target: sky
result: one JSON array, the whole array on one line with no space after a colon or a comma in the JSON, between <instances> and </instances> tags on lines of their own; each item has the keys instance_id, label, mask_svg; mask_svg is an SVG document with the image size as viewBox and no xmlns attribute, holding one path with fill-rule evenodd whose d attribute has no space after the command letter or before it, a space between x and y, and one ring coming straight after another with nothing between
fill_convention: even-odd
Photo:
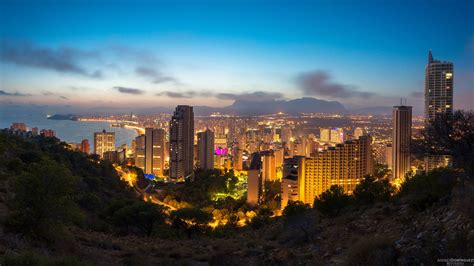
<instances>
[{"instance_id":1,"label":"sky","mask_svg":"<svg viewBox=\"0 0 474 266\"><path fill-rule=\"evenodd\" d=\"M132 108L162 106L170 107L179 104L226 106L237 100L286 100L304 97L311 97L340 102L348 108L397 105L402 97L420 111L423 104L424 70L430 48L436 59L454 62L455 92L454 107L461 109L471 109L474 96L474 1L385 1L114 1L46 1L0 0L0 105L15 104L65 106L85 108L119 106Z\"/></svg>"}]
</instances>

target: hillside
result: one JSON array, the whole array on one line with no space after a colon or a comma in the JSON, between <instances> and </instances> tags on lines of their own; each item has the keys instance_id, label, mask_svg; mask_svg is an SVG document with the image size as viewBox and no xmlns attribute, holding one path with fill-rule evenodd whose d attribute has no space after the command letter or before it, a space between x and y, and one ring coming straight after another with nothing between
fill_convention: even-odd
<instances>
[{"instance_id":1,"label":"hillside","mask_svg":"<svg viewBox=\"0 0 474 266\"><path fill-rule=\"evenodd\" d=\"M143 202L119 179L111 165L94 157L67 150L62 143L53 138L22 139L0 133L0 199L1 222L0 239L0 254L5 265L16 264L29 265L55 263L68 264L119 265L221 265L302 264L311 265L342 264L353 265L382 264L386 265L433 264L440 258L472 258L474 254L474 184L471 177L462 171L441 171L415 178L396 195L388 197L372 197L375 190L369 186L378 187L379 181L368 180L369 187L361 187L361 192L342 206L326 201L331 207L329 213L322 208L311 209L306 206L295 205L285 211L282 217L272 217L265 210L256 210L258 214L247 227L237 227L231 223L211 229L198 221L195 227L184 227L179 214L165 215L161 208ZM195 214L207 222L206 214ZM337 205L338 213L333 213Z\"/></svg>"}]
</instances>

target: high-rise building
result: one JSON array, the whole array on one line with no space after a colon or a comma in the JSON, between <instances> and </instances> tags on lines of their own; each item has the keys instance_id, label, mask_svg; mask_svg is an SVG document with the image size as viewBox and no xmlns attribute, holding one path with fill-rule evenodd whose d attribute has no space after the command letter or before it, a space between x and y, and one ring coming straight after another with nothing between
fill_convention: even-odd
<instances>
[{"instance_id":1,"label":"high-rise building","mask_svg":"<svg viewBox=\"0 0 474 266\"><path fill-rule=\"evenodd\" d=\"M145 139L146 141L145 135L140 135L135 138L134 153L135 166L141 168L143 171L145 168Z\"/></svg>"},{"instance_id":2,"label":"high-rise building","mask_svg":"<svg viewBox=\"0 0 474 266\"><path fill-rule=\"evenodd\" d=\"M94 135L94 154L96 154L103 158L105 152L108 151L115 151L115 132L108 132L107 133L105 129L101 132L95 132Z\"/></svg>"},{"instance_id":3,"label":"high-rise building","mask_svg":"<svg viewBox=\"0 0 474 266\"><path fill-rule=\"evenodd\" d=\"M39 130L38 127L34 127L31 129L32 133L33 136L37 136L39 134Z\"/></svg>"},{"instance_id":4,"label":"high-rise building","mask_svg":"<svg viewBox=\"0 0 474 266\"><path fill-rule=\"evenodd\" d=\"M232 156L233 164L233 169L239 171L243 169L243 153L242 148L241 150L238 146L234 148L232 152L233 152L233 158Z\"/></svg>"},{"instance_id":5,"label":"high-rise building","mask_svg":"<svg viewBox=\"0 0 474 266\"><path fill-rule=\"evenodd\" d=\"M153 175L163 177L164 173L165 161L165 135L166 133L164 129L145 128L145 158L144 173Z\"/></svg>"},{"instance_id":6,"label":"high-rise building","mask_svg":"<svg viewBox=\"0 0 474 266\"><path fill-rule=\"evenodd\" d=\"M299 201L298 192L298 162L300 157L294 157L290 158L284 160L283 169L283 176L281 184L281 208L282 210L287 206L289 201Z\"/></svg>"},{"instance_id":7,"label":"high-rise building","mask_svg":"<svg viewBox=\"0 0 474 266\"><path fill-rule=\"evenodd\" d=\"M193 107L185 105L178 105L175 110L170 122L170 178L175 181L182 181L188 179L193 179L194 143L194 118Z\"/></svg>"},{"instance_id":8,"label":"high-rise building","mask_svg":"<svg viewBox=\"0 0 474 266\"><path fill-rule=\"evenodd\" d=\"M12 130L25 131L27 130L27 127L25 123L15 123L17 122L13 123L12 124L10 127Z\"/></svg>"},{"instance_id":9,"label":"high-rise building","mask_svg":"<svg viewBox=\"0 0 474 266\"><path fill-rule=\"evenodd\" d=\"M323 142L329 142L330 140L330 133L331 135L330 129L326 128L320 128L320 141Z\"/></svg>"},{"instance_id":10,"label":"high-rise building","mask_svg":"<svg viewBox=\"0 0 474 266\"><path fill-rule=\"evenodd\" d=\"M359 137L364 135L364 129L359 127L356 127L354 130L353 137L354 139L358 139Z\"/></svg>"},{"instance_id":11,"label":"high-rise building","mask_svg":"<svg viewBox=\"0 0 474 266\"><path fill-rule=\"evenodd\" d=\"M90 145L88 139L83 139L81 142L80 147L80 151L84 153L89 154L90 150Z\"/></svg>"},{"instance_id":12,"label":"high-rise building","mask_svg":"<svg viewBox=\"0 0 474 266\"><path fill-rule=\"evenodd\" d=\"M262 198L263 182L262 178L261 173L262 164L260 155L258 153L254 153L253 156L248 173L247 186L248 187L247 192L247 203L251 206L257 206L260 202Z\"/></svg>"},{"instance_id":13,"label":"high-rise building","mask_svg":"<svg viewBox=\"0 0 474 266\"><path fill-rule=\"evenodd\" d=\"M41 129L40 131L40 135L46 137L54 137L56 136L56 132L54 130L50 129Z\"/></svg>"},{"instance_id":14,"label":"high-rise building","mask_svg":"<svg viewBox=\"0 0 474 266\"><path fill-rule=\"evenodd\" d=\"M342 187L346 193L352 193L355 187L366 174L373 174L373 161L371 144L372 140L370 136L363 136L356 140L349 140L323 151L318 153L313 157L308 158L304 157L299 158L298 169L298 180L299 200L308 204L313 204L315 197L326 191L333 185L338 185Z\"/></svg>"},{"instance_id":15,"label":"high-rise building","mask_svg":"<svg viewBox=\"0 0 474 266\"><path fill-rule=\"evenodd\" d=\"M435 121L440 117L445 116L449 119L452 117L453 109L453 81L454 77L453 72L453 63L439 60L434 60L430 49L428 59L428 63L425 70L425 123L431 123Z\"/></svg>"},{"instance_id":16,"label":"high-rise building","mask_svg":"<svg viewBox=\"0 0 474 266\"><path fill-rule=\"evenodd\" d=\"M197 164L199 168L206 170L210 170L214 169L214 132L208 129L205 130L205 131L197 133Z\"/></svg>"},{"instance_id":17,"label":"high-rise building","mask_svg":"<svg viewBox=\"0 0 474 266\"><path fill-rule=\"evenodd\" d=\"M276 164L274 151L270 150L271 151L267 151L261 152L262 162L263 160L262 167L262 179L266 181L275 181L276 179Z\"/></svg>"},{"instance_id":18,"label":"high-rise building","mask_svg":"<svg viewBox=\"0 0 474 266\"><path fill-rule=\"evenodd\" d=\"M402 180L404 180L405 175L410 171L411 164L410 163L410 146L412 127L412 106L393 106L393 116L392 118L393 122L392 143L392 169L393 177Z\"/></svg>"},{"instance_id":19,"label":"high-rise building","mask_svg":"<svg viewBox=\"0 0 474 266\"><path fill-rule=\"evenodd\" d=\"M392 144L386 144L385 151L385 163L389 169L392 169L393 157L393 153Z\"/></svg>"},{"instance_id":20,"label":"high-rise building","mask_svg":"<svg viewBox=\"0 0 474 266\"><path fill-rule=\"evenodd\" d=\"M330 142L335 143L342 143L344 140L344 130L341 128L332 128L330 132Z\"/></svg>"}]
</instances>

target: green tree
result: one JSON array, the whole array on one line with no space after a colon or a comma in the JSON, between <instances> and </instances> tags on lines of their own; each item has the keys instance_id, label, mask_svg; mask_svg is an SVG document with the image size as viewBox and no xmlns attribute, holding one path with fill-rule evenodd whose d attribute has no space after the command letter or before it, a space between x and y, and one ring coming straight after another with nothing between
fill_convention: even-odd
<instances>
[{"instance_id":1,"label":"green tree","mask_svg":"<svg viewBox=\"0 0 474 266\"><path fill-rule=\"evenodd\" d=\"M474 166L473 162L474 154L474 112L458 110L453 115L451 119L443 115L433 123L429 124L423 131L423 138L420 143L414 142L414 152L417 152L420 157L426 153L436 155L449 155L453 156L453 162L455 167L464 169L471 174L474 174Z\"/></svg>"},{"instance_id":2,"label":"green tree","mask_svg":"<svg viewBox=\"0 0 474 266\"><path fill-rule=\"evenodd\" d=\"M138 201L130 205L125 206L117 210L113 215L112 219L115 225L125 229L128 234L130 228L136 228L148 236L151 236L155 228L160 225L164 223L165 217L163 211L163 207L147 202Z\"/></svg>"},{"instance_id":3,"label":"green tree","mask_svg":"<svg viewBox=\"0 0 474 266\"><path fill-rule=\"evenodd\" d=\"M197 208L183 208L172 212L170 216L171 220L172 220L173 226L179 229L184 229L189 239L193 233L198 232L206 227L208 223L212 220L212 214L203 211Z\"/></svg>"},{"instance_id":4,"label":"green tree","mask_svg":"<svg viewBox=\"0 0 474 266\"><path fill-rule=\"evenodd\" d=\"M76 220L81 217L80 211L74 201L75 189L77 184L77 180L68 169L51 160L45 160L40 163L34 163L29 165L25 172L16 178L14 187L15 195L13 203L13 211L10 216L9 223L14 228L30 236L44 238L54 237L54 233L63 225Z\"/></svg>"},{"instance_id":5,"label":"green tree","mask_svg":"<svg viewBox=\"0 0 474 266\"><path fill-rule=\"evenodd\" d=\"M370 204L376 201L388 201L391 195L395 192L395 188L389 183L388 179L384 179L378 180L374 177L368 174L356 187L353 192L354 197L357 202L365 204Z\"/></svg>"},{"instance_id":6,"label":"green tree","mask_svg":"<svg viewBox=\"0 0 474 266\"><path fill-rule=\"evenodd\" d=\"M283 211L283 216L288 220L292 218L300 215L304 213L309 209L310 209L310 205L304 203L300 201L289 201L288 204Z\"/></svg>"},{"instance_id":7,"label":"green tree","mask_svg":"<svg viewBox=\"0 0 474 266\"><path fill-rule=\"evenodd\" d=\"M327 191L323 192L320 196L315 198L314 204L314 208L324 215L331 216L335 216L339 214L342 209L350 204L351 198L349 195L345 194L343 188L336 185L332 185Z\"/></svg>"}]
</instances>

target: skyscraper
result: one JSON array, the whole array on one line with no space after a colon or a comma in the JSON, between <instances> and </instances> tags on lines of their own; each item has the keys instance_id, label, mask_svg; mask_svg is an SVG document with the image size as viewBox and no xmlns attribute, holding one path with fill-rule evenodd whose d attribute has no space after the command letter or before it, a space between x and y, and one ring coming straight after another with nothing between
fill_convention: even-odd
<instances>
[{"instance_id":1,"label":"skyscraper","mask_svg":"<svg viewBox=\"0 0 474 266\"><path fill-rule=\"evenodd\" d=\"M330 142L335 143L342 143L344 140L344 129L340 128L332 128L330 132Z\"/></svg>"},{"instance_id":2,"label":"skyscraper","mask_svg":"<svg viewBox=\"0 0 474 266\"><path fill-rule=\"evenodd\" d=\"M175 181L182 181L193 177L194 133L194 118L193 107L185 105L178 105L176 108L170 122L170 178Z\"/></svg>"},{"instance_id":3,"label":"skyscraper","mask_svg":"<svg viewBox=\"0 0 474 266\"><path fill-rule=\"evenodd\" d=\"M88 139L83 139L81 142L80 147L80 151L84 153L89 154L90 150L90 145Z\"/></svg>"},{"instance_id":4,"label":"skyscraper","mask_svg":"<svg viewBox=\"0 0 474 266\"><path fill-rule=\"evenodd\" d=\"M410 145L411 137L412 115L412 106L393 106L393 114L392 121L393 119L392 146L392 169L393 177L404 181L405 174L410 171Z\"/></svg>"},{"instance_id":5,"label":"skyscraper","mask_svg":"<svg viewBox=\"0 0 474 266\"><path fill-rule=\"evenodd\" d=\"M254 153L250 165L248 173L247 186L248 186L247 193L247 203L251 206L255 206L259 204L262 199L262 192L263 188L262 184L263 182L261 174L261 170L262 166L261 158L259 153Z\"/></svg>"},{"instance_id":6,"label":"skyscraper","mask_svg":"<svg viewBox=\"0 0 474 266\"><path fill-rule=\"evenodd\" d=\"M209 170L214 169L214 132L208 129L205 130L205 131L197 133L197 149L198 157L197 155L198 163L198 167L205 170Z\"/></svg>"},{"instance_id":7,"label":"skyscraper","mask_svg":"<svg viewBox=\"0 0 474 266\"><path fill-rule=\"evenodd\" d=\"M115 132L108 132L107 133L105 129L101 132L95 132L94 135L94 154L96 154L103 158L103 154L107 151L115 151Z\"/></svg>"},{"instance_id":8,"label":"skyscraper","mask_svg":"<svg viewBox=\"0 0 474 266\"><path fill-rule=\"evenodd\" d=\"M439 60L434 60L430 49L428 59L428 63L425 70L425 123L431 123L435 121L440 117L445 116L449 119L452 117L453 109L453 63Z\"/></svg>"},{"instance_id":9,"label":"skyscraper","mask_svg":"<svg viewBox=\"0 0 474 266\"><path fill-rule=\"evenodd\" d=\"M143 171L145 168L145 135L140 135L135 138L134 153L135 166L141 168Z\"/></svg>"},{"instance_id":10,"label":"skyscraper","mask_svg":"<svg viewBox=\"0 0 474 266\"><path fill-rule=\"evenodd\" d=\"M163 177L164 173L165 159L165 135L166 133L164 129L145 128L145 159L144 172L147 174L153 174L157 176Z\"/></svg>"},{"instance_id":11,"label":"skyscraper","mask_svg":"<svg viewBox=\"0 0 474 266\"><path fill-rule=\"evenodd\" d=\"M373 173L372 140L370 136L362 136L356 140L349 140L345 142L318 153L313 157L308 158L300 157L298 164L298 196L300 201L309 204L313 204L314 198L327 190L333 185L341 185L346 193L351 193L355 187L365 175Z\"/></svg>"}]
</instances>

